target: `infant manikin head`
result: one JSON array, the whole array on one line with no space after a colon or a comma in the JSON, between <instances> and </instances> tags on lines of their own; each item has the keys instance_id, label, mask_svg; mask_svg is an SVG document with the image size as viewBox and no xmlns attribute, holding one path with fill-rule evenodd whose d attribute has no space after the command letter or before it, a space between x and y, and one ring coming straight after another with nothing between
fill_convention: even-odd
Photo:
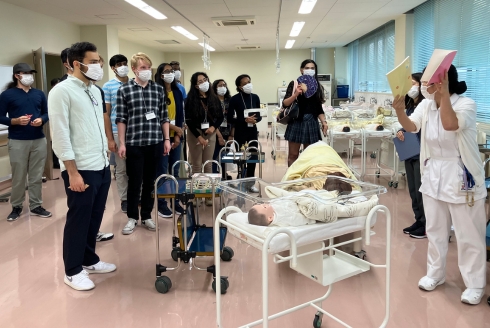
<instances>
[{"instance_id":1,"label":"infant manikin head","mask_svg":"<svg viewBox=\"0 0 490 328\"><path fill-rule=\"evenodd\" d=\"M274 212L273 207L269 204L256 204L249 210L248 215L248 220L249 224L257 225L262 226L267 226L271 224L274 219Z\"/></svg>"},{"instance_id":2,"label":"infant manikin head","mask_svg":"<svg viewBox=\"0 0 490 328\"><path fill-rule=\"evenodd\" d=\"M352 188L351 184L347 182L340 179L329 179L327 178L324 185L324 190L331 191L338 191L339 195L342 194L349 194L352 192ZM335 172L330 174L332 176L337 176L342 177L346 178L344 177L346 176L339 172Z\"/></svg>"}]
</instances>

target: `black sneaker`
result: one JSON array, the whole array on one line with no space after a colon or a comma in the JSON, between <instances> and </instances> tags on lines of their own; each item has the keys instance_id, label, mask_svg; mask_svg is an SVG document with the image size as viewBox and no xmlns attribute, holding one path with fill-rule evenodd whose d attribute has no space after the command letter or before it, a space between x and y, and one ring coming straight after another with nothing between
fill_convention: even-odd
<instances>
[{"instance_id":1,"label":"black sneaker","mask_svg":"<svg viewBox=\"0 0 490 328\"><path fill-rule=\"evenodd\" d=\"M21 207L13 207L12 211L7 218L7 221L11 222L15 221L19 218L23 208Z\"/></svg>"},{"instance_id":2,"label":"black sneaker","mask_svg":"<svg viewBox=\"0 0 490 328\"><path fill-rule=\"evenodd\" d=\"M123 213L127 213L127 201L122 201L121 204L121 210Z\"/></svg>"},{"instance_id":3,"label":"black sneaker","mask_svg":"<svg viewBox=\"0 0 490 328\"><path fill-rule=\"evenodd\" d=\"M420 226L420 224L417 220L414 224L409 227L403 229L403 232L406 234L412 233L410 232L417 230Z\"/></svg>"},{"instance_id":4,"label":"black sneaker","mask_svg":"<svg viewBox=\"0 0 490 328\"><path fill-rule=\"evenodd\" d=\"M409 235L410 237L420 239L427 238L426 234L425 227L421 227L411 232L410 233Z\"/></svg>"},{"instance_id":5,"label":"black sneaker","mask_svg":"<svg viewBox=\"0 0 490 328\"><path fill-rule=\"evenodd\" d=\"M44 218L51 217L52 215L52 213L46 210L41 206L38 206L30 211L31 215L39 216Z\"/></svg>"},{"instance_id":6,"label":"black sneaker","mask_svg":"<svg viewBox=\"0 0 490 328\"><path fill-rule=\"evenodd\" d=\"M178 202L175 206L175 211L174 211L176 215L180 215L184 213L184 210Z\"/></svg>"}]
</instances>

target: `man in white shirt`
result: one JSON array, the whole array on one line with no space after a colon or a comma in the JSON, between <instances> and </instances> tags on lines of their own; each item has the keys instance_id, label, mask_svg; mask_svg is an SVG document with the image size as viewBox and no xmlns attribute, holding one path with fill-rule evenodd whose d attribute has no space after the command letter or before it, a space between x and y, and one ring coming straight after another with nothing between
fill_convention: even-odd
<instances>
[{"instance_id":1,"label":"man in white shirt","mask_svg":"<svg viewBox=\"0 0 490 328\"><path fill-rule=\"evenodd\" d=\"M64 231L63 246L63 257L65 269L64 283L77 290L90 290L96 286L89 278L88 273L107 273L116 270L116 265L100 261L95 251L97 234L101 223L111 181L107 151L108 147L104 129L104 123L101 92L92 83L101 79L103 75L96 46L87 42L75 43L70 49L68 56L70 66L74 69L73 74L51 91L48 103L50 110L51 134L57 137L53 139L53 149L60 160L60 166L67 196L68 209Z\"/></svg>"}]
</instances>

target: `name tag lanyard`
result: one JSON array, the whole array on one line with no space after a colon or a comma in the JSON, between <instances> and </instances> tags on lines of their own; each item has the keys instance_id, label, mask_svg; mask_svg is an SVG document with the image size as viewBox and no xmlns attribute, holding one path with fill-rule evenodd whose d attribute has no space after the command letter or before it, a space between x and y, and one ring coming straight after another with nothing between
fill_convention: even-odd
<instances>
[{"instance_id":1,"label":"name tag lanyard","mask_svg":"<svg viewBox=\"0 0 490 328\"><path fill-rule=\"evenodd\" d=\"M208 106L204 104L204 103L201 99L201 103L204 109L205 113L204 118L204 120L201 124L201 129L204 130L209 128L209 123L207 119L208 111Z\"/></svg>"},{"instance_id":2,"label":"name tag lanyard","mask_svg":"<svg viewBox=\"0 0 490 328\"><path fill-rule=\"evenodd\" d=\"M252 99L252 95L250 95L250 108L247 108L244 98L242 93L240 93L244 106L245 111L247 109L251 109L253 108ZM248 127L252 127L255 125L252 123L248 123Z\"/></svg>"},{"instance_id":3,"label":"name tag lanyard","mask_svg":"<svg viewBox=\"0 0 490 328\"><path fill-rule=\"evenodd\" d=\"M104 148L104 139L102 135L101 126L100 128L99 120L97 116L97 112L96 108L99 105L97 100L88 88L84 90L85 92L89 97L93 106L94 112L99 130L99 132L101 137L102 147L102 151L103 155L106 155L106 152Z\"/></svg>"},{"instance_id":4,"label":"name tag lanyard","mask_svg":"<svg viewBox=\"0 0 490 328\"><path fill-rule=\"evenodd\" d=\"M226 110L226 106L224 101L221 101L222 111L223 111L224 119L222 123L221 122L221 127L227 127L227 121Z\"/></svg>"},{"instance_id":5,"label":"name tag lanyard","mask_svg":"<svg viewBox=\"0 0 490 328\"><path fill-rule=\"evenodd\" d=\"M142 98L145 111L145 116L147 120L155 119L156 117L155 113L153 110L149 110L147 109L144 95L143 91L143 87L137 84L140 87L141 97Z\"/></svg>"}]
</instances>

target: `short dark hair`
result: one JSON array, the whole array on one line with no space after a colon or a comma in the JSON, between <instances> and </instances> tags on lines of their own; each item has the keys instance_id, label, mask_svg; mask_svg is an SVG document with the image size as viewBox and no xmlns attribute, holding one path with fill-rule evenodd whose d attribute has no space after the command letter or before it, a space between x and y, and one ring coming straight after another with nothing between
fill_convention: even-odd
<instances>
[{"instance_id":1,"label":"short dark hair","mask_svg":"<svg viewBox=\"0 0 490 328\"><path fill-rule=\"evenodd\" d=\"M352 191L352 185L346 181L344 181L341 179L329 179L327 178L324 185L324 190L331 191L337 191L340 193L338 194L343 193L350 194ZM345 177L345 175L339 172L334 172L328 175L332 176Z\"/></svg>"},{"instance_id":2,"label":"short dark hair","mask_svg":"<svg viewBox=\"0 0 490 328\"><path fill-rule=\"evenodd\" d=\"M75 61L83 62L84 57L85 59L86 52L97 52L97 48L94 44L87 42L79 42L72 45L68 52L68 57L69 65L74 68L73 63Z\"/></svg>"},{"instance_id":3,"label":"short dark hair","mask_svg":"<svg viewBox=\"0 0 490 328\"><path fill-rule=\"evenodd\" d=\"M68 56L70 48L65 48L61 53L61 60L63 64L67 62L68 58Z\"/></svg>"},{"instance_id":4,"label":"short dark hair","mask_svg":"<svg viewBox=\"0 0 490 328\"><path fill-rule=\"evenodd\" d=\"M248 78L251 80L251 77L247 74L242 74L238 76L235 81L235 84L237 88L236 87L237 92L239 92L242 90L238 87L240 87L241 81L242 79L247 77Z\"/></svg>"},{"instance_id":5,"label":"short dark hair","mask_svg":"<svg viewBox=\"0 0 490 328\"><path fill-rule=\"evenodd\" d=\"M128 62L128 61L127 57L121 54L117 54L113 56L110 59L109 63L110 67L113 67L117 65L117 64L126 61L124 62Z\"/></svg>"},{"instance_id":6,"label":"short dark hair","mask_svg":"<svg viewBox=\"0 0 490 328\"><path fill-rule=\"evenodd\" d=\"M249 210L248 215L248 220L249 224L261 226L269 226L270 224L265 214L260 214L257 210L257 209L253 207Z\"/></svg>"},{"instance_id":7,"label":"short dark hair","mask_svg":"<svg viewBox=\"0 0 490 328\"><path fill-rule=\"evenodd\" d=\"M60 79L58 78L53 78L50 82L51 87L53 87L60 82Z\"/></svg>"}]
</instances>

